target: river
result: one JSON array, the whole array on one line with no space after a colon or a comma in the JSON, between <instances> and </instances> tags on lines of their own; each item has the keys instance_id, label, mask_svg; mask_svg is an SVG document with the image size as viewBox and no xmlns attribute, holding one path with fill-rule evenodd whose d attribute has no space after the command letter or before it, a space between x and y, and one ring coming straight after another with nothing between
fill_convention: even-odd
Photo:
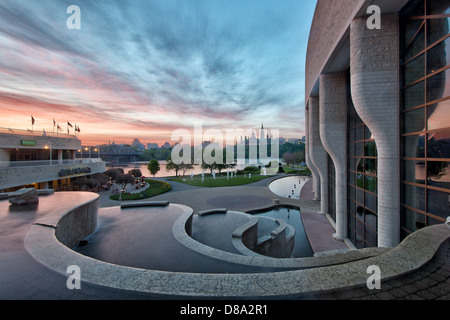
<instances>
[{"instance_id":1,"label":"river","mask_svg":"<svg viewBox=\"0 0 450 320\"><path fill-rule=\"evenodd\" d=\"M107 163L107 169L112 168L122 168L126 174L130 169L140 169L144 177L152 177L147 167L148 162L142 161L137 162L132 162L115 165L113 166ZM160 171L154 177L164 177L175 176L175 170L167 171L166 169L167 161L159 160L160 167ZM200 165L194 165L194 170L187 170L185 175L189 176L192 172L194 175L201 174L203 170ZM250 165L248 163L246 164L237 165L236 168L222 170L222 172L230 171L234 171L236 169L245 169L243 168ZM210 172L209 170L205 170L205 174L209 174ZM183 174L180 171L179 174Z\"/></svg>"}]
</instances>

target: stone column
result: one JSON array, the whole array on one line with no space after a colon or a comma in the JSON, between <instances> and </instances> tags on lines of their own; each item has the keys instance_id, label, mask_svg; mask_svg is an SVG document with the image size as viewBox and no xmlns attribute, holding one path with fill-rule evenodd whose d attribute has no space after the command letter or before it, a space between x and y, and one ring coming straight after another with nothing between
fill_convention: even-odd
<instances>
[{"instance_id":1,"label":"stone column","mask_svg":"<svg viewBox=\"0 0 450 320\"><path fill-rule=\"evenodd\" d=\"M59 149L60 150L57 150L58 163L61 164L63 163L63 150Z\"/></svg>"},{"instance_id":2,"label":"stone column","mask_svg":"<svg viewBox=\"0 0 450 320\"><path fill-rule=\"evenodd\" d=\"M310 142L309 129L309 105L305 110L305 134L306 138L305 145L305 158L307 165L310 170L312 174L313 180L313 187L314 199L312 200L320 200L320 178L317 170L311 160L310 155L310 149L309 144L310 146L309 140Z\"/></svg>"},{"instance_id":3,"label":"stone column","mask_svg":"<svg viewBox=\"0 0 450 320\"><path fill-rule=\"evenodd\" d=\"M309 144L310 154L310 158L313 164L316 168L319 174L320 178L320 188L321 214L328 214L328 180L327 153L324 148L321 141L320 136L319 102L319 97L309 97L309 134L310 140Z\"/></svg>"},{"instance_id":4,"label":"stone column","mask_svg":"<svg viewBox=\"0 0 450 320\"><path fill-rule=\"evenodd\" d=\"M342 240L347 237L347 77L345 72L338 72L340 73L324 74L320 75L320 100L319 104L320 124L320 136L323 146L330 156L335 167L336 177L336 184L335 188L336 196L336 232L334 236L337 239Z\"/></svg>"},{"instance_id":5,"label":"stone column","mask_svg":"<svg viewBox=\"0 0 450 320\"><path fill-rule=\"evenodd\" d=\"M1 148L0 151L0 167L8 167L10 164L10 150L5 148Z\"/></svg>"},{"instance_id":6,"label":"stone column","mask_svg":"<svg viewBox=\"0 0 450 320\"><path fill-rule=\"evenodd\" d=\"M381 18L381 29L368 29L366 23L367 17L356 18L351 24L350 31L350 48L351 93L356 111L371 131L376 143L378 155L378 164L377 168L378 182L377 188L378 192L378 247L393 247L399 243L400 235L400 212L399 123L399 23L397 14L383 14Z\"/></svg>"}]
</instances>

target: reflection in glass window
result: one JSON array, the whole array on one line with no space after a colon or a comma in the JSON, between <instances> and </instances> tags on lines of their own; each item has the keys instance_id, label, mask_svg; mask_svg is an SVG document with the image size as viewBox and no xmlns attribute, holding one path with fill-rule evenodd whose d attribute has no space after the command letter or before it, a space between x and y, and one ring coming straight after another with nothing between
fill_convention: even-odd
<instances>
[{"instance_id":1,"label":"reflection in glass window","mask_svg":"<svg viewBox=\"0 0 450 320\"><path fill-rule=\"evenodd\" d=\"M428 212L432 214L442 218L442 219L446 219L449 215L450 211L450 195L449 193L431 189L428 189L428 194L427 198L428 206Z\"/></svg>"},{"instance_id":2,"label":"reflection in glass window","mask_svg":"<svg viewBox=\"0 0 450 320\"><path fill-rule=\"evenodd\" d=\"M403 91L404 109L409 109L416 106L423 105L425 102L425 81L422 81L418 83L411 86L410 86Z\"/></svg>"},{"instance_id":3,"label":"reflection in glass window","mask_svg":"<svg viewBox=\"0 0 450 320\"><path fill-rule=\"evenodd\" d=\"M450 61L450 38L447 39L435 45L430 49L428 50L427 55L427 74L434 73L448 65Z\"/></svg>"},{"instance_id":4,"label":"reflection in glass window","mask_svg":"<svg viewBox=\"0 0 450 320\"><path fill-rule=\"evenodd\" d=\"M425 188L417 186L406 184L404 186L404 202L407 206L423 211L425 210Z\"/></svg>"},{"instance_id":5,"label":"reflection in glass window","mask_svg":"<svg viewBox=\"0 0 450 320\"><path fill-rule=\"evenodd\" d=\"M449 162L445 161L433 161L429 160L431 161L427 161L427 174L428 184L432 186L444 187L450 189L450 178L449 174L450 174Z\"/></svg>"},{"instance_id":6,"label":"reflection in glass window","mask_svg":"<svg viewBox=\"0 0 450 320\"><path fill-rule=\"evenodd\" d=\"M376 214L377 210L377 151L376 144L369 129L361 120L356 112L350 99L348 105L348 113L349 117L348 128L348 175L347 186L348 194L347 225L348 237L357 248L372 247L377 245L377 218Z\"/></svg>"},{"instance_id":7,"label":"reflection in glass window","mask_svg":"<svg viewBox=\"0 0 450 320\"><path fill-rule=\"evenodd\" d=\"M427 129L430 130L445 129L450 127L450 99L438 103L427 106Z\"/></svg>"},{"instance_id":8,"label":"reflection in glass window","mask_svg":"<svg viewBox=\"0 0 450 320\"><path fill-rule=\"evenodd\" d=\"M402 123L402 163L401 234L402 238L420 228L443 222L450 213L450 77L450 70L449 66L450 58L450 2L437 0L411 0L400 13L401 21L403 52L402 113L401 119ZM421 29L417 34L413 31ZM413 85L414 81L420 81ZM426 57L425 61L422 56Z\"/></svg>"},{"instance_id":9,"label":"reflection in glass window","mask_svg":"<svg viewBox=\"0 0 450 320\"><path fill-rule=\"evenodd\" d=\"M446 17L447 18L438 18L428 19L427 22L427 28L428 32L427 37L427 45L431 45L435 43L436 41L440 40L444 37L449 33L449 28L450 18Z\"/></svg>"},{"instance_id":10,"label":"reflection in glass window","mask_svg":"<svg viewBox=\"0 0 450 320\"><path fill-rule=\"evenodd\" d=\"M406 133L417 132L425 130L425 121L424 116L425 108L418 108L420 109L415 109L404 113L404 132Z\"/></svg>"},{"instance_id":11,"label":"reflection in glass window","mask_svg":"<svg viewBox=\"0 0 450 320\"><path fill-rule=\"evenodd\" d=\"M431 102L442 98L450 96L450 86L447 86L447 79L449 79L450 73L450 68L445 71L441 72L434 76L427 78L427 102Z\"/></svg>"},{"instance_id":12,"label":"reflection in glass window","mask_svg":"<svg viewBox=\"0 0 450 320\"><path fill-rule=\"evenodd\" d=\"M427 158L450 158L450 130L448 131L440 131L428 134L427 151Z\"/></svg>"},{"instance_id":13,"label":"reflection in glass window","mask_svg":"<svg viewBox=\"0 0 450 320\"><path fill-rule=\"evenodd\" d=\"M424 161L406 160L404 161L403 170L403 180L408 182L425 184L426 174L426 170L425 163Z\"/></svg>"},{"instance_id":14,"label":"reflection in glass window","mask_svg":"<svg viewBox=\"0 0 450 320\"><path fill-rule=\"evenodd\" d=\"M424 158L425 156L425 137L422 133L422 135L412 135L406 136L403 138L404 144L403 142L404 148L404 157L409 158Z\"/></svg>"},{"instance_id":15,"label":"reflection in glass window","mask_svg":"<svg viewBox=\"0 0 450 320\"><path fill-rule=\"evenodd\" d=\"M423 25L419 32L409 45L406 50L405 57L405 61L406 61L412 58L416 55L418 54L425 49L425 29Z\"/></svg>"},{"instance_id":16,"label":"reflection in glass window","mask_svg":"<svg viewBox=\"0 0 450 320\"><path fill-rule=\"evenodd\" d=\"M425 76L425 72L424 68L425 62L425 54L423 54L408 63L404 66L404 81L406 85L411 83Z\"/></svg>"},{"instance_id":17,"label":"reflection in glass window","mask_svg":"<svg viewBox=\"0 0 450 320\"><path fill-rule=\"evenodd\" d=\"M368 141L364 143L366 144L365 145L364 150L365 154L363 155L370 157L376 157L377 155L376 143L373 141Z\"/></svg>"},{"instance_id":18,"label":"reflection in glass window","mask_svg":"<svg viewBox=\"0 0 450 320\"><path fill-rule=\"evenodd\" d=\"M435 0L427 0L427 15L435 15L446 14L450 14L450 3L447 2L449 1Z\"/></svg>"}]
</instances>

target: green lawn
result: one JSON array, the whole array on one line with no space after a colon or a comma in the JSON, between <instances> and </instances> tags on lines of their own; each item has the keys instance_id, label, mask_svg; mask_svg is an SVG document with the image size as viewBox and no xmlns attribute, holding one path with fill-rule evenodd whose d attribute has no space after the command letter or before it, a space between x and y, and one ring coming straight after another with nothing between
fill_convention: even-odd
<instances>
[{"instance_id":1,"label":"green lawn","mask_svg":"<svg viewBox=\"0 0 450 320\"><path fill-rule=\"evenodd\" d=\"M144 180L151 185L147 189L140 193L130 194L123 194L122 197L122 201L133 200L139 200L149 198L169 191L173 189L172 188L170 184L166 182L159 181L147 179ZM112 195L111 194L110 199L115 200L119 200L120 195L116 194L118 195Z\"/></svg>"},{"instance_id":2,"label":"green lawn","mask_svg":"<svg viewBox=\"0 0 450 320\"><path fill-rule=\"evenodd\" d=\"M235 178L229 178L228 181L226 175L219 177L217 175L215 181L210 174L206 174L203 183L202 180L201 175L195 175L191 181L190 176L185 176L184 180L179 178L172 178L168 180L184 183L192 186L211 187L219 187L234 186L243 185L255 182L272 177L268 175L266 176L261 175L257 174L253 174L251 178L245 177L243 175L239 175Z\"/></svg>"}]
</instances>

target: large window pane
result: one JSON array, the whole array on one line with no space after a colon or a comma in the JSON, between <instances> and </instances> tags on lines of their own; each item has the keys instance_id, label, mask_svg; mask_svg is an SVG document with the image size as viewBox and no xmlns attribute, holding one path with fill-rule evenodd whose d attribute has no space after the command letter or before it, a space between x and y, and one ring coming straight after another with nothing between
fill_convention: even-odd
<instances>
[{"instance_id":1,"label":"large window pane","mask_svg":"<svg viewBox=\"0 0 450 320\"><path fill-rule=\"evenodd\" d=\"M372 211L376 211L377 209L377 197L367 192L365 194L365 203L366 207Z\"/></svg>"},{"instance_id":2,"label":"large window pane","mask_svg":"<svg viewBox=\"0 0 450 320\"><path fill-rule=\"evenodd\" d=\"M411 42L414 36L416 35L424 20L422 19L406 19L403 21L404 33L404 39L403 43L405 47L406 48Z\"/></svg>"},{"instance_id":3,"label":"large window pane","mask_svg":"<svg viewBox=\"0 0 450 320\"><path fill-rule=\"evenodd\" d=\"M365 190L367 190L376 193L377 191L377 178L370 176L365 176L365 180L364 185L365 183Z\"/></svg>"},{"instance_id":4,"label":"large window pane","mask_svg":"<svg viewBox=\"0 0 450 320\"><path fill-rule=\"evenodd\" d=\"M450 128L450 99L436 104L431 105L427 106L427 130L433 130L446 128Z\"/></svg>"},{"instance_id":5,"label":"large window pane","mask_svg":"<svg viewBox=\"0 0 450 320\"><path fill-rule=\"evenodd\" d=\"M363 248L364 246L364 225L361 221L357 219L356 222L356 237L355 246L358 248Z\"/></svg>"},{"instance_id":6,"label":"large window pane","mask_svg":"<svg viewBox=\"0 0 450 320\"><path fill-rule=\"evenodd\" d=\"M373 141L367 141L369 142L365 142L365 148L364 150L365 156L374 157L378 156L377 155L376 143Z\"/></svg>"},{"instance_id":7,"label":"large window pane","mask_svg":"<svg viewBox=\"0 0 450 320\"><path fill-rule=\"evenodd\" d=\"M424 158L425 156L425 135L413 135L411 136L406 136L403 138L404 144L404 156L408 158Z\"/></svg>"},{"instance_id":8,"label":"large window pane","mask_svg":"<svg viewBox=\"0 0 450 320\"><path fill-rule=\"evenodd\" d=\"M356 169L358 172L362 172L363 174L364 170L364 158L360 159L359 160L359 161L357 165Z\"/></svg>"},{"instance_id":9,"label":"large window pane","mask_svg":"<svg viewBox=\"0 0 450 320\"><path fill-rule=\"evenodd\" d=\"M448 131L440 131L433 133L428 134L427 157L430 158L450 158L450 130Z\"/></svg>"},{"instance_id":10,"label":"large window pane","mask_svg":"<svg viewBox=\"0 0 450 320\"><path fill-rule=\"evenodd\" d=\"M402 216L401 218L403 227L412 232L413 232L425 226L425 216L422 214L412 210L406 208L402 208Z\"/></svg>"},{"instance_id":11,"label":"large window pane","mask_svg":"<svg viewBox=\"0 0 450 320\"><path fill-rule=\"evenodd\" d=\"M377 172L377 166L376 159L368 158L365 159L364 172L367 173L372 174L376 174Z\"/></svg>"},{"instance_id":12,"label":"large window pane","mask_svg":"<svg viewBox=\"0 0 450 320\"><path fill-rule=\"evenodd\" d=\"M446 17L447 18L438 18L428 19L427 22L428 33L427 40L427 45L432 45L432 44L446 36L449 32L449 28L450 18Z\"/></svg>"},{"instance_id":13,"label":"large window pane","mask_svg":"<svg viewBox=\"0 0 450 320\"><path fill-rule=\"evenodd\" d=\"M442 72L441 72L434 76L427 78L427 102L429 102L440 99L446 97L450 95L450 86L446 86L446 79L448 79L450 75L450 69L448 69Z\"/></svg>"},{"instance_id":14,"label":"large window pane","mask_svg":"<svg viewBox=\"0 0 450 320\"><path fill-rule=\"evenodd\" d=\"M427 172L428 184L434 186L442 187L450 189L450 162L442 161L435 161L427 160ZM450 211L449 214L450 216Z\"/></svg>"},{"instance_id":15,"label":"large window pane","mask_svg":"<svg viewBox=\"0 0 450 320\"><path fill-rule=\"evenodd\" d=\"M433 73L445 67L449 64L450 60L450 38L447 39L435 45L427 51L427 74Z\"/></svg>"},{"instance_id":16,"label":"large window pane","mask_svg":"<svg viewBox=\"0 0 450 320\"><path fill-rule=\"evenodd\" d=\"M425 188L407 184L404 184L404 204L405 204L413 208L420 210L425 211Z\"/></svg>"},{"instance_id":17,"label":"large window pane","mask_svg":"<svg viewBox=\"0 0 450 320\"><path fill-rule=\"evenodd\" d=\"M408 4L402 11L402 15L407 17L424 16L425 14L425 4L424 0L411 0Z\"/></svg>"},{"instance_id":18,"label":"large window pane","mask_svg":"<svg viewBox=\"0 0 450 320\"><path fill-rule=\"evenodd\" d=\"M423 161L405 160L403 163L403 180L410 182L424 184L426 179L426 171L425 162Z\"/></svg>"},{"instance_id":19,"label":"large window pane","mask_svg":"<svg viewBox=\"0 0 450 320\"><path fill-rule=\"evenodd\" d=\"M365 234L366 242L371 246L377 246L377 232L376 234L377 226L377 219L376 215L367 210L366 209L365 216L365 223L366 227L365 228Z\"/></svg>"},{"instance_id":20,"label":"large window pane","mask_svg":"<svg viewBox=\"0 0 450 320\"><path fill-rule=\"evenodd\" d=\"M447 2L449 1L435 0L427 0L427 15L429 15L450 14L450 3Z\"/></svg>"},{"instance_id":21,"label":"large window pane","mask_svg":"<svg viewBox=\"0 0 450 320\"><path fill-rule=\"evenodd\" d=\"M425 108L418 108L420 109L415 109L411 111L405 112L403 116L404 118L404 127L403 132L406 133L416 132L423 131L425 128Z\"/></svg>"},{"instance_id":22,"label":"large window pane","mask_svg":"<svg viewBox=\"0 0 450 320\"><path fill-rule=\"evenodd\" d=\"M426 82L422 81L418 83L405 89L403 93L404 103L404 109L409 109L416 106L423 105L425 102L425 83Z\"/></svg>"},{"instance_id":23,"label":"large window pane","mask_svg":"<svg viewBox=\"0 0 450 320\"><path fill-rule=\"evenodd\" d=\"M355 143L355 156L363 156L364 154L364 142L357 142L359 143Z\"/></svg>"},{"instance_id":24,"label":"large window pane","mask_svg":"<svg viewBox=\"0 0 450 320\"><path fill-rule=\"evenodd\" d=\"M425 76L425 54L423 54L411 61L403 67L404 77L404 84L407 85Z\"/></svg>"},{"instance_id":25,"label":"large window pane","mask_svg":"<svg viewBox=\"0 0 450 320\"><path fill-rule=\"evenodd\" d=\"M356 189L356 201L360 204L364 204L364 191L363 191L360 189ZM358 209L357 212L358 214Z\"/></svg>"},{"instance_id":26,"label":"large window pane","mask_svg":"<svg viewBox=\"0 0 450 320\"><path fill-rule=\"evenodd\" d=\"M406 49L405 56L405 61L407 61L425 49L425 36L424 27L423 25L419 32Z\"/></svg>"},{"instance_id":27,"label":"large window pane","mask_svg":"<svg viewBox=\"0 0 450 320\"><path fill-rule=\"evenodd\" d=\"M351 200L355 200L356 198L355 193L356 195L355 188L351 186L348 186L348 196ZM354 210L352 211L351 212L355 213ZM349 210L351 209L349 206ZM353 208L354 209L354 205Z\"/></svg>"},{"instance_id":28,"label":"large window pane","mask_svg":"<svg viewBox=\"0 0 450 320\"><path fill-rule=\"evenodd\" d=\"M355 131L355 141L363 140L364 138L364 126L359 126L354 129Z\"/></svg>"},{"instance_id":29,"label":"large window pane","mask_svg":"<svg viewBox=\"0 0 450 320\"><path fill-rule=\"evenodd\" d=\"M432 189L428 189L427 204L428 205L427 210L430 213L440 217L444 221L450 214L450 193L434 190Z\"/></svg>"}]
</instances>

